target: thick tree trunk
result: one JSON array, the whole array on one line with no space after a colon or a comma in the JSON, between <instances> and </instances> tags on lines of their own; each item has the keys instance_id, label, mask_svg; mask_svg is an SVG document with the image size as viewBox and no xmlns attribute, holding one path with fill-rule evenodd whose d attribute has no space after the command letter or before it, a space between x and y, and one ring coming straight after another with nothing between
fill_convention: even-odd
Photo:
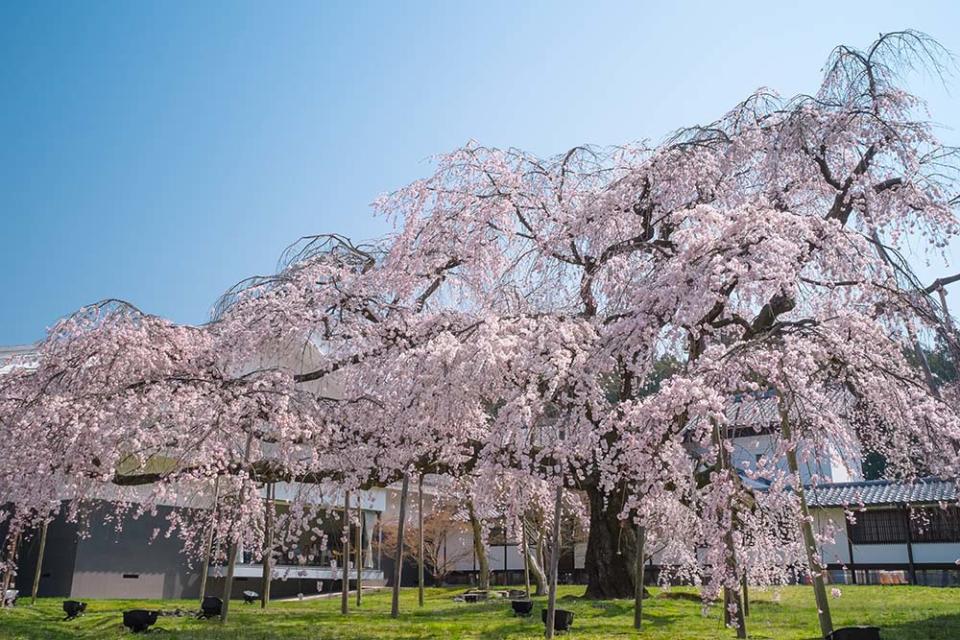
<instances>
[{"instance_id":1,"label":"thick tree trunk","mask_svg":"<svg viewBox=\"0 0 960 640\"><path fill-rule=\"evenodd\" d=\"M543 535L539 534L535 545L527 548L527 556L531 574L533 577L536 587L534 595L539 596L544 596L547 592L547 579L544 571L542 558L543 554Z\"/></svg>"},{"instance_id":2,"label":"thick tree trunk","mask_svg":"<svg viewBox=\"0 0 960 640\"><path fill-rule=\"evenodd\" d=\"M585 566L587 577L587 589L584 597L592 599L625 599L634 597L634 569L633 565L635 537L632 527L623 527L619 517L620 507L611 500L605 502L603 493L595 487L588 487L586 492L590 503L590 528L586 551ZM648 595L644 589L644 598Z\"/></svg>"},{"instance_id":3,"label":"thick tree trunk","mask_svg":"<svg viewBox=\"0 0 960 640\"><path fill-rule=\"evenodd\" d=\"M474 552L476 558L478 570L478 588L482 590L489 590L489 564L482 534L482 526L476 515L474 507L471 501L467 501L467 507L470 523L472 528Z\"/></svg>"},{"instance_id":4,"label":"thick tree trunk","mask_svg":"<svg viewBox=\"0 0 960 640\"><path fill-rule=\"evenodd\" d=\"M8 549L7 558L2 587L0 591L0 598L2 598L3 605L7 606L6 593L13 585L13 580L17 565L21 533L17 532L13 540L12 544ZM11 601L10 606L14 606Z\"/></svg>"}]
</instances>

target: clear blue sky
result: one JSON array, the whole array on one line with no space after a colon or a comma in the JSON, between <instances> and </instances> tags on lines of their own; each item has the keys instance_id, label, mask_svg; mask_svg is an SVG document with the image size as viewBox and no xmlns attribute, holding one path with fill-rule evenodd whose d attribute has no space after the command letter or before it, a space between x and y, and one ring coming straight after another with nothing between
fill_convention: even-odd
<instances>
[{"instance_id":1,"label":"clear blue sky","mask_svg":"<svg viewBox=\"0 0 960 640\"><path fill-rule=\"evenodd\" d=\"M389 231L367 208L372 199L428 172L427 158L474 138L486 144L519 146L542 154L556 154L579 142L609 144L641 139L658 140L677 127L713 119L757 87L769 86L786 95L815 90L826 54L839 42L865 46L881 32L910 27L926 31L960 55L960 3L954 2L663 2L393 2L16 2L0 3L0 291L0 345L35 341L61 315L103 297L123 297L149 311L183 322L203 322L219 293L245 276L272 271L283 247L304 234L337 231L363 240ZM948 90L922 77L912 87L927 97L946 141L960 144L960 77ZM949 269L941 261L924 273L943 274Z\"/></svg>"}]
</instances>

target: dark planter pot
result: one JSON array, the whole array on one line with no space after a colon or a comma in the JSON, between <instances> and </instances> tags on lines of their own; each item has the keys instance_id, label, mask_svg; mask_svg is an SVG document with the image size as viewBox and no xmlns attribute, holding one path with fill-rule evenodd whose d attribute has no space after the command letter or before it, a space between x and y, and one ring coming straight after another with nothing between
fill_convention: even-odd
<instances>
[{"instance_id":1,"label":"dark planter pot","mask_svg":"<svg viewBox=\"0 0 960 640\"><path fill-rule=\"evenodd\" d=\"M847 627L836 629L829 635L829 640L880 640L880 631L878 627L860 626L862 627Z\"/></svg>"},{"instance_id":2,"label":"dark planter pot","mask_svg":"<svg viewBox=\"0 0 960 640\"><path fill-rule=\"evenodd\" d=\"M73 600L67 600L62 603L63 612L65 612L67 621L68 620L72 619L82 614L88 605L86 603Z\"/></svg>"},{"instance_id":3,"label":"dark planter pot","mask_svg":"<svg viewBox=\"0 0 960 640\"><path fill-rule=\"evenodd\" d=\"M532 615L533 602L529 600L512 600L511 605L515 615L524 617Z\"/></svg>"},{"instance_id":4,"label":"dark planter pot","mask_svg":"<svg viewBox=\"0 0 960 640\"><path fill-rule=\"evenodd\" d=\"M221 615L223 603L221 599L216 597L208 596L203 599L201 606L201 613L200 617L209 618L219 617Z\"/></svg>"},{"instance_id":5,"label":"dark planter pot","mask_svg":"<svg viewBox=\"0 0 960 640\"><path fill-rule=\"evenodd\" d=\"M574 614L572 611L556 609L554 613L554 630L559 631L567 631L572 625ZM546 624L547 620L548 611L545 607L541 612L541 617L544 624Z\"/></svg>"},{"instance_id":6,"label":"dark planter pot","mask_svg":"<svg viewBox=\"0 0 960 640\"><path fill-rule=\"evenodd\" d=\"M145 632L151 626L156 623L158 612L139 609L137 610L128 610L123 613L123 625L135 633Z\"/></svg>"},{"instance_id":7,"label":"dark planter pot","mask_svg":"<svg viewBox=\"0 0 960 640\"><path fill-rule=\"evenodd\" d=\"M254 591L250 590L246 590L242 593L245 604L251 604L258 600L260 597L258 593Z\"/></svg>"},{"instance_id":8,"label":"dark planter pot","mask_svg":"<svg viewBox=\"0 0 960 640\"><path fill-rule=\"evenodd\" d=\"M473 591L463 594L464 601L470 603L474 603L487 600L489 595L487 591Z\"/></svg>"}]
</instances>

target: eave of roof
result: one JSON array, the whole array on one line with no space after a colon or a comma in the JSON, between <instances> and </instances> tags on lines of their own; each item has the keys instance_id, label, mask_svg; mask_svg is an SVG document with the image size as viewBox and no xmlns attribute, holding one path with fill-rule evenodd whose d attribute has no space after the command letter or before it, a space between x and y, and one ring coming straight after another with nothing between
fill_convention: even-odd
<instances>
[{"instance_id":1,"label":"eave of roof","mask_svg":"<svg viewBox=\"0 0 960 640\"><path fill-rule=\"evenodd\" d=\"M806 497L809 506L821 508L828 507L897 505L914 504L932 504L957 501L957 483L952 480L945 480L938 478L925 478L910 482L902 482L887 480L860 481L824 484L806 487Z\"/></svg>"}]
</instances>

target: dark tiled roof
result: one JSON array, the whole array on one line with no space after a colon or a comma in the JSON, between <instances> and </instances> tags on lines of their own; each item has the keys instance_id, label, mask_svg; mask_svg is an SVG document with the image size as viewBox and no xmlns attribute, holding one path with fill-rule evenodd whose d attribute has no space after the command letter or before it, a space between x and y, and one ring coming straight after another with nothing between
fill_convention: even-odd
<instances>
[{"instance_id":1,"label":"dark tiled roof","mask_svg":"<svg viewBox=\"0 0 960 640\"><path fill-rule=\"evenodd\" d=\"M806 495L809 506L814 507L873 505L912 504L946 502L957 501L957 484L953 481L946 481L935 478L927 478L910 483L885 480L863 481L826 484L806 488Z\"/></svg>"},{"instance_id":2,"label":"dark tiled roof","mask_svg":"<svg viewBox=\"0 0 960 640\"><path fill-rule=\"evenodd\" d=\"M771 426L779 429L780 420L779 413L779 400L777 394L772 388L761 392L738 394L732 397L725 410L727 419L730 425L742 429L752 428L758 431ZM830 404L832 410L842 414L850 409L852 405L852 398L849 392L837 385L825 391L824 400ZM789 408L789 415L792 422L796 422L802 418L801 408L794 404ZM817 411L816 407L806 407L802 410L811 411Z\"/></svg>"}]
</instances>

